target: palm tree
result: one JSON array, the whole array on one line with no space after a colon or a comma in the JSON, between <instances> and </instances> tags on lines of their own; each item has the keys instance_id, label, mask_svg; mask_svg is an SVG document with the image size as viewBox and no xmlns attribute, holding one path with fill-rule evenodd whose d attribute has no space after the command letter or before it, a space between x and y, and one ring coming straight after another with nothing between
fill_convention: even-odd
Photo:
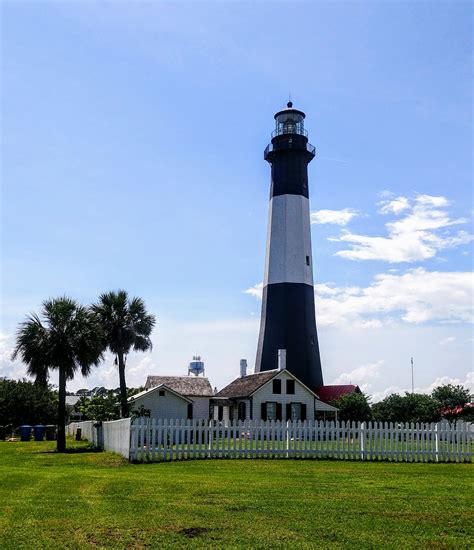
<instances>
[{"instance_id":1,"label":"palm tree","mask_svg":"<svg viewBox=\"0 0 474 550\"><path fill-rule=\"evenodd\" d=\"M127 390L125 376L126 358L131 349L138 351L149 351L152 347L150 336L156 321L154 315L148 313L143 300L136 297L130 300L125 290L119 290L101 294L97 304L92 305L92 309L97 315L100 320L105 337L106 346L115 356L115 362L118 366L119 374L121 411L122 417L128 416Z\"/></svg>"},{"instance_id":2,"label":"palm tree","mask_svg":"<svg viewBox=\"0 0 474 550\"><path fill-rule=\"evenodd\" d=\"M19 356L23 362L28 365L28 374L42 377L50 369L57 369L59 373L58 432L57 443L57 452L65 452L66 446L65 432L66 410L66 381L72 379L78 370L85 376L89 374L91 367L99 364L103 357L104 340L100 324L96 316L91 310L80 305L74 300L67 297L63 297L44 301L41 313L42 319L36 314L31 315L20 325L13 355L13 359Z\"/></svg>"}]
</instances>

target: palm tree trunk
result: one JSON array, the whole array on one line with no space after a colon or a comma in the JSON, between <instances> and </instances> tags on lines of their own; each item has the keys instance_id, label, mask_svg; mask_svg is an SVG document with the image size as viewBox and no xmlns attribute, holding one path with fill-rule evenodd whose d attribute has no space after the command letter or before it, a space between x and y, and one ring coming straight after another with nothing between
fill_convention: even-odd
<instances>
[{"instance_id":1,"label":"palm tree trunk","mask_svg":"<svg viewBox=\"0 0 474 550\"><path fill-rule=\"evenodd\" d=\"M58 423L57 446L57 452L65 452L66 448L65 424L66 420L66 374L64 368L59 368L59 392L58 399L59 397L58 406Z\"/></svg>"},{"instance_id":2,"label":"palm tree trunk","mask_svg":"<svg viewBox=\"0 0 474 550\"><path fill-rule=\"evenodd\" d=\"M42 389L47 389L48 385L48 372L46 368L38 371L35 378L35 385L36 385Z\"/></svg>"},{"instance_id":3,"label":"palm tree trunk","mask_svg":"<svg viewBox=\"0 0 474 550\"><path fill-rule=\"evenodd\" d=\"M120 391L121 413L122 418L128 417L128 412L127 391L125 377L125 364L123 352L119 352L118 355L119 380L120 384Z\"/></svg>"}]
</instances>

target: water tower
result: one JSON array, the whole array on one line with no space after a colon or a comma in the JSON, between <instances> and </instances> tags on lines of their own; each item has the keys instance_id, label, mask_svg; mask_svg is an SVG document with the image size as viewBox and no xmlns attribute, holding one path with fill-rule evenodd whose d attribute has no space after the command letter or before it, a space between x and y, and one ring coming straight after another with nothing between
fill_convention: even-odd
<instances>
[{"instance_id":1,"label":"water tower","mask_svg":"<svg viewBox=\"0 0 474 550\"><path fill-rule=\"evenodd\" d=\"M201 373L204 377L205 371L204 366L204 362L202 361L200 356L193 356L192 362L191 360L188 367L188 376L192 374L196 375L194 376L199 376Z\"/></svg>"}]
</instances>

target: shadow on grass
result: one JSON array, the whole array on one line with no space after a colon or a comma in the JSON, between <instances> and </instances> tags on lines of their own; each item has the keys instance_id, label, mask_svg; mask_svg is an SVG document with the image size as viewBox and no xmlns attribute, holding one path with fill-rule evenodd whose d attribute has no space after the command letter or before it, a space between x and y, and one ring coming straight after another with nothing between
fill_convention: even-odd
<instances>
[{"instance_id":1,"label":"shadow on grass","mask_svg":"<svg viewBox=\"0 0 474 550\"><path fill-rule=\"evenodd\" d=\"M44 451L42 451L42 454L74 454L97 453L102 453L104 450L91 446L86 447L68 448L63 452L59 452L55 449Z\"/></svg>"}]
</instances>

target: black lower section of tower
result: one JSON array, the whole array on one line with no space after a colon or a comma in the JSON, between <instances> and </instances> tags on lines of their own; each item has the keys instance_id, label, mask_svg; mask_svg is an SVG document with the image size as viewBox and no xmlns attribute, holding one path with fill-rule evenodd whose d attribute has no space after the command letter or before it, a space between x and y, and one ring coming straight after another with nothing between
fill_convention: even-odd
<instances>
[{"instance_id":1,"label":"black lower section of tower","mask_svg":"<svg viewBox=\"0 0 474 550\"><path fill-rule=\"evenodd\" d=\"M286 349L286 363L287 369L306 385L312 389L323 384L320 356L315 317L314 287L310 285L295 283L280 283L264 286L262 305L262 319L257 356L258 371L272 370L278 367L278 349Z\"/></svg>"}]
</instances>

